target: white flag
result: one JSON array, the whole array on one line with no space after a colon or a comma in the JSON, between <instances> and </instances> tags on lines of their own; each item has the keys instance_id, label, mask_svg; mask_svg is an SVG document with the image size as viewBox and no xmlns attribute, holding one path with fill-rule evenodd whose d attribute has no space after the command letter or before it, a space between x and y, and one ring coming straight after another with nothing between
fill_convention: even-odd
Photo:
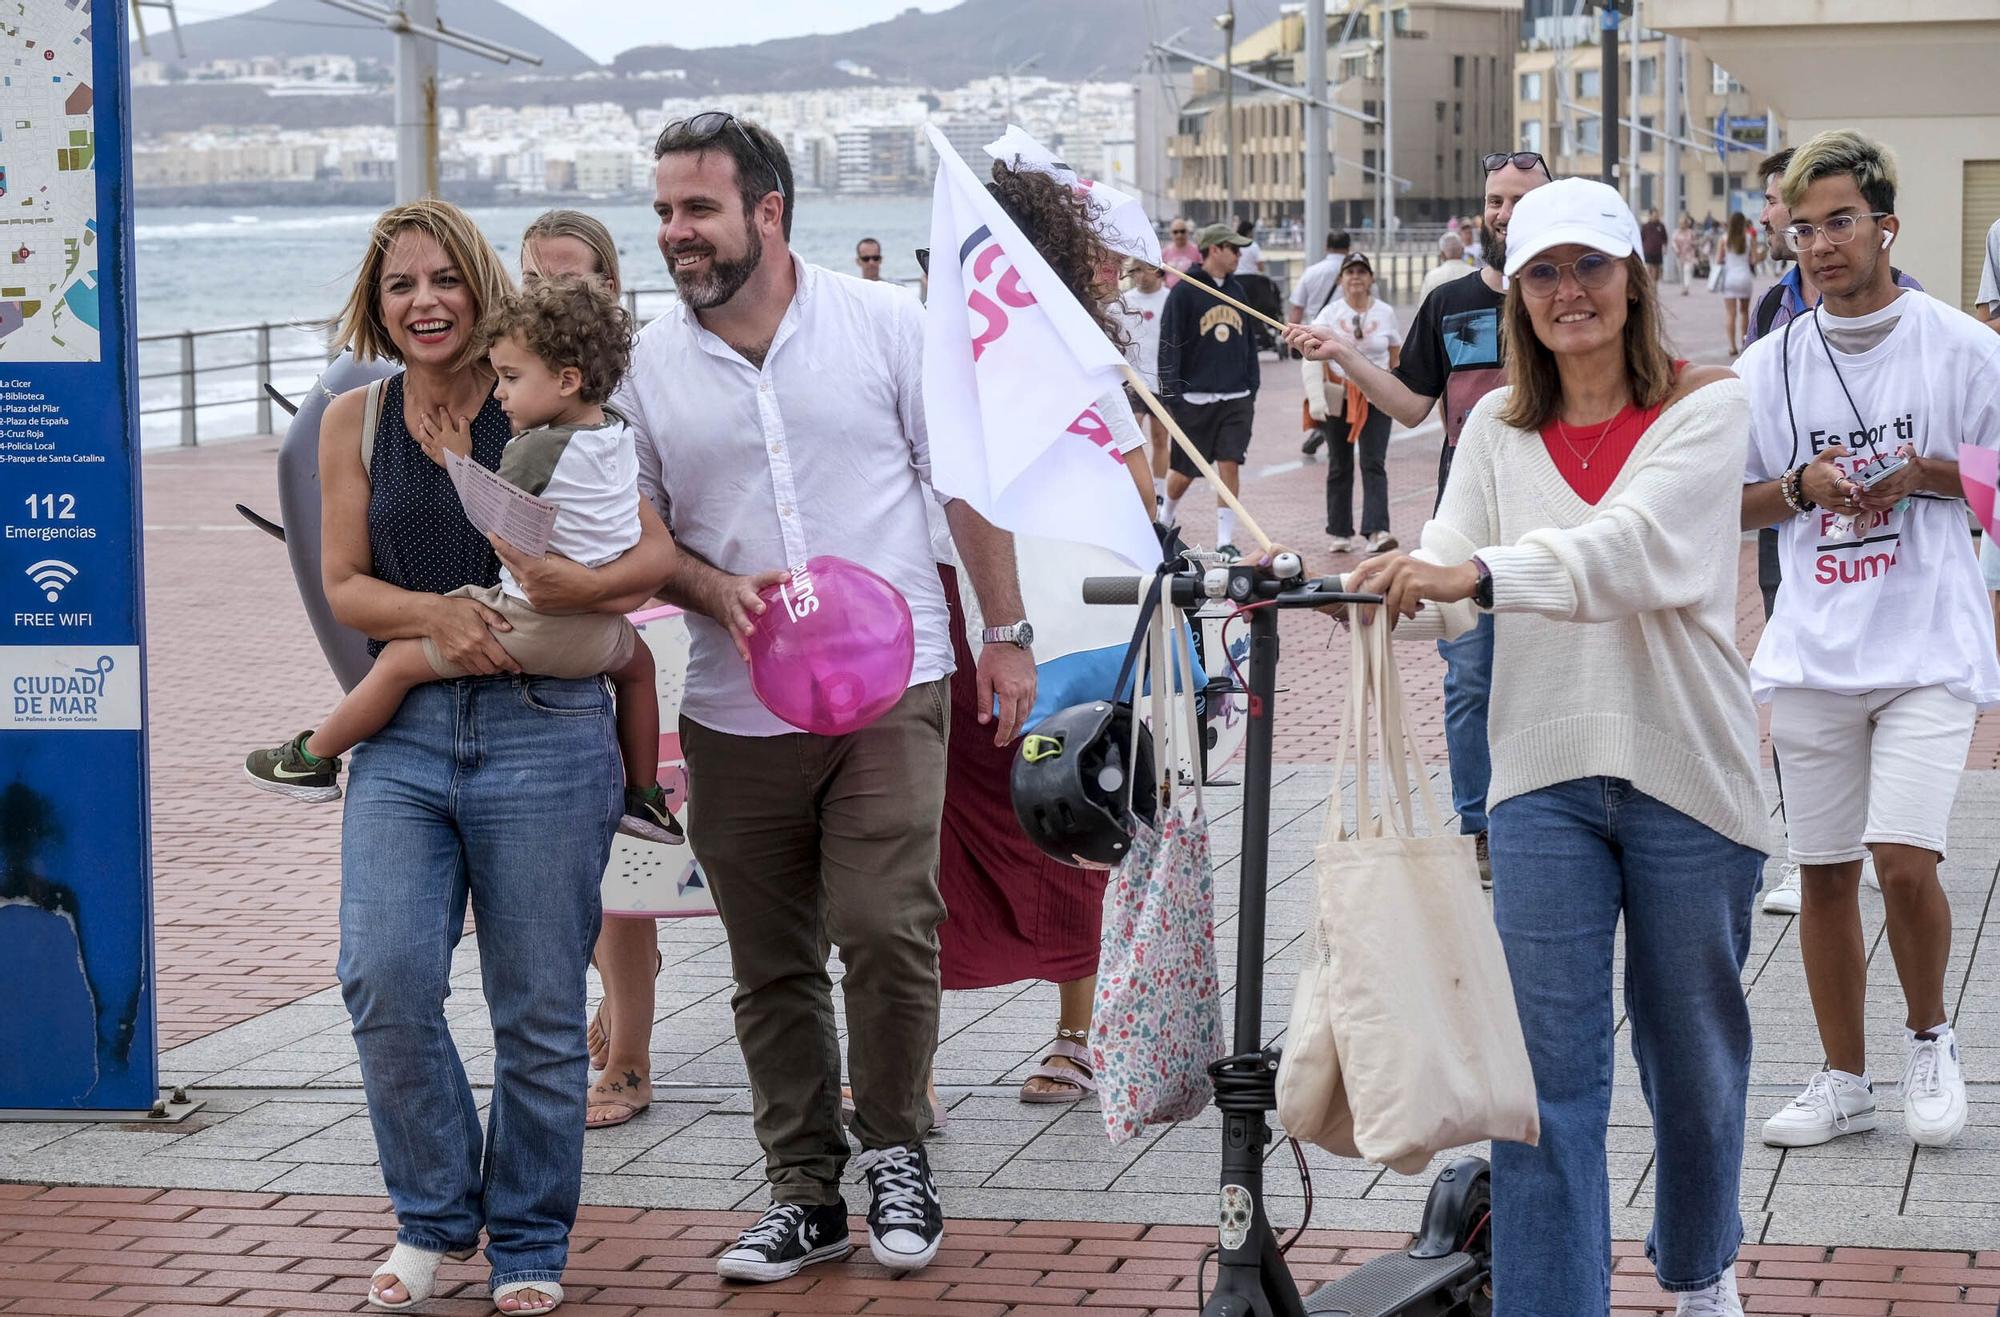
<instances>
[{"instance_id":1,"label":"white flag","mask_svg":"<svg viewBox=\"0 0 2000 1317\"><path fill-rule=\"evenodd\" d=\"M995 160L1015 170L1032 170L1047 173L1085 193L1093 203L1098 235L1109 249L1159 267L1162 260L1157 234L1140 201L1104 183L1085 179L1019 126L1010 124L1002 137L984 148Z\"/></svg>"},{"instance_id":2,"label":"white flag","mask_svg":"<svg viewBox=\"0 0 2000 1317\"><path fill-rule=\"evenodd\" d=\"M931 127L930 138L939 161L934 197L923 369L923 392L934 483L939 492L964 499L993 524L1019 534L1100 545L1147 572L1162 561L1157 537L1096 400L1117 390L1124 380L1124 358L940 133Z\"/></svg>"}]
</instances>

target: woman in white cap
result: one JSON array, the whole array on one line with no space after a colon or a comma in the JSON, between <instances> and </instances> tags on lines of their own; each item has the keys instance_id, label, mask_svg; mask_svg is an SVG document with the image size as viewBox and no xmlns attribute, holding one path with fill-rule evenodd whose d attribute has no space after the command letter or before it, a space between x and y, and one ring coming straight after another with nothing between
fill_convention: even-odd
<instances>
[{"instance_id":1,"label":"woman in white cap","mask_svg":"<svg viewBox=\"0 0 2000 1317\"><path fill-rule=\"evenodd\" d=\"M1614 993L1614 941L1621 914L1626 928L1623 1010L1655 1130L1649 1258L1683 1314L1741 1314L1732 1268L1743 1233L1738 1198L1751 1035L1740 982L1768 830L1756 769L1757 725L1735 636L1739 473L1748 438L1745 389L1728 370L1674 362L1663 341L1657 291L1638 255L1638 226L1615 190L1572 178L1523 196L1509 226L1504 319L1509 384L1478 403L1462 435L1450 482L1416 553L1371 557L1349 578L1354 589L1382 592L1404 632L1458 635L1485 609L1496 614L1490 802L1495 911L1538 1089L1540 1146L1494 1145L1495 1311L1498 1315L1609 1313L1611 1252L1606 1143L1619 1005Z\"/></svg>"}]
</instances>

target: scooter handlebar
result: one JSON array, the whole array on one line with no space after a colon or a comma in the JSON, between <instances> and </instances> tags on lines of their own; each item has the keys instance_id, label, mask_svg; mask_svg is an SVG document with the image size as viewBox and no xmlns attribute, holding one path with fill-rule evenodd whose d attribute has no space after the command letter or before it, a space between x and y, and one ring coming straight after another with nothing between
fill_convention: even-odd
<instances>
[{"instance_id":1,"label":"scooter handlebar","mask_svg":"<svg viewBox=\"0 0 2000 1317\"><path fill-rule=\"evenodd\" d=\"M1194 607L1207 598L1234 599L1241 603L1276 600L1288 607L1315 607L1338 603L1380 604L1381 595L1345 593L1341 577L1281 580L1266 576L1253 577L1231 573L1216 578L1211 589L1207 578L1190 573L1178 573L1169 578L1168 599L1175 606ZM1082 584L1082 602L1093 605L1129 605L1139 603L1145 590L1157 588L1154 577L1087 577Z\"/></svg>"}]
</instances>

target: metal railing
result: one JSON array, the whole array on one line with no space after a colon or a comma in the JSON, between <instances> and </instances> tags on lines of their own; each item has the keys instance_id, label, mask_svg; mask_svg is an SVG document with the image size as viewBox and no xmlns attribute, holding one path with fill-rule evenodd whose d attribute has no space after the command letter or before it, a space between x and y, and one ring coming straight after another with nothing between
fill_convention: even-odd
<instances>
[{"instance_id":1,"label":"metal railing","mask_svg":"<svg viewBox=\"0 0 2000 1317\"><path fill-rule=\"evenodd\" d=\"M141 434L152 436L176 433L179 447L196 447L204 436L204 416L227 415L234 427L206 435L212 439L271 433L280 417L269 390L274 384L290 396L299 395L329 360L322 326L316 322L259 322L138 335ZM662 312L676 297L671 285L624 289L623 300L635 323ZM316 350L304 351L304 344L316 341ZM170 424L159 423L160 417L176 418Z\"/></svg>"},{"instance_id":2,"label":"metal railing","mask_svg":"<svg viewBox=\"0 0 2000 1317\"><path fill-rule=\"evenodd\" d=\"M225 427L206 433L212 439L273 433L282 419L268 390L272 385L297 400L328 361L322 328L314 322L257 323L139 335L142 435L176 437L179 447L196 447L204 436L204 415ZM1438 259L1434 253L1399 251L1372 254L1380 298L1407 305ZM626 288L622 299L635 324L643 324L669 307L678 297L672 285ZM159 423L161 417L174 417L173 423Z\"/></svg>"}]
</instances>

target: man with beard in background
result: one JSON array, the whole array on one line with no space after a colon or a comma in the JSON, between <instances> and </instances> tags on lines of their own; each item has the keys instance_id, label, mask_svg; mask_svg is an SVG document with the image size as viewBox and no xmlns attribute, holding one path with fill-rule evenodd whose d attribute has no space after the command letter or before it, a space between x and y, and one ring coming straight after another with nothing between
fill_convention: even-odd
<instances>
[{"instance_id":1,"label":"man with beard in background","mask_svg":"<svg viewBox=\"0 0 2000 1317\"><path fill-rule=\"evenodd\" d=\"M1423 301L1406 336L1399 363L1390 370L1374 365L1358 350L1352 336L1313 326L1294 326L1286 332L1287 343L1310 359L1332 360L1375 406L1409 428L1421 425L1442 399L1443 443L1439 457L1438 498L1442 498L1460 432L1478 399L1506 381L1498 326L1505 299L1503 273L1507 227L1519 198L1553 179L1540 153L1497 151L1481 158L1486 173L1481 249L1484 266L1477 278L1460 278L1439 286ZM1482 876L1489 873L1486 856L1486 791L1491 769L1486 727L1493 647L1493 620L1489 614L1459 640L1438 642L1448 667L1444 686L1446 733L1454 802L1462 832L1476 836Z\"/></svg>"},{"instance_id":2,"label":"man with beard in background","mask_svg":"<svg viewBox=\"0 0 2000 1317\"><path fill-rule=\"evenodd\" d=\"M655 145L659 245L681 299L641 333L615 404L638 435L640 488L662 508L682 553L659 595L688 609L691 650L680 728L698 826L689 839L711 885L731 950L734 1022L752 1086L755 1130L766 1157L772 1205L716 1262L723 1278L769 1283L852 1251L840 1179L850 1151L840 1120L841 1062L826 964L831 945L841 949L859 1166L871 1189L868 1229L874 1259L895 1273L930 1263L943 1236L943 1213L922 1143L933 1119L926 1088L939 1019L938 858L953 647L929 529L929 458L921 395L922 307L900 288L807 265L789 249L795 192L784 148L767 130L718 110L668 124ZM916 628L915 662L904 698L874 723L843 736L804 733L769 712L750 689L747 638L765 608L758 591L788 577L803 596L802 565L819 554L851 559L886 578L908 602ZM1035 675L1009 537L955 499L944 511L988 628L977 666L979 720L1010 741L1033 703Z\"/></svg>"}]
</instances>

